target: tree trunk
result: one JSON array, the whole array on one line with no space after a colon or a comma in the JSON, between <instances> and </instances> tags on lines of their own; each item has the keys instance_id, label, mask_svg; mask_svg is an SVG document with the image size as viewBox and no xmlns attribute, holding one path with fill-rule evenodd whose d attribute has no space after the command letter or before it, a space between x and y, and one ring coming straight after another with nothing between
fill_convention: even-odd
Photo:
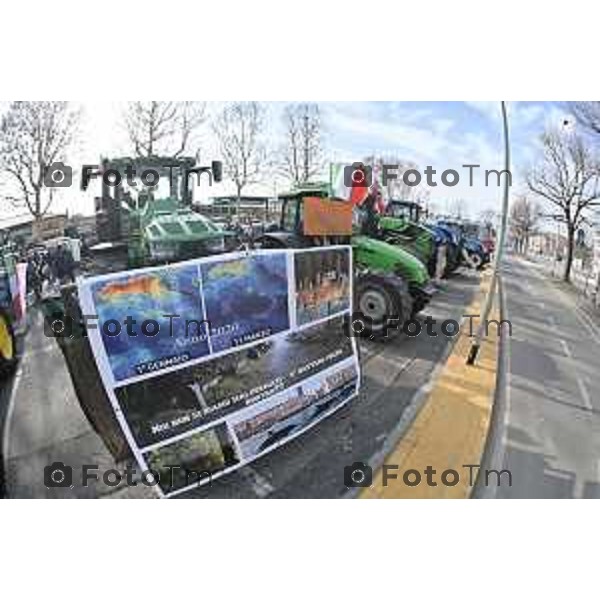
<instances>
[{"instance_id":1,"label":"tree trunk","mask_svg":"<svg viewBox=\"0 0 600 600\"><path fill-rule=\"evenodd\" d=\"M37 242L41 241L41 223L43 219L42 215L41 200L41 190L36 188L34 192L34 210L32 214L34 220L32 224L32 235L33 239Z\"/></svg>"},{"instance_id":2,"label":"tree trunk","mask_svg":"<svg viewBox=\"0 0 600 600\"><path fill-rule=\"evenodd\" d=\"M236 184L237 193L236 206L236 215L238 219L238 223L239 221L240 214L241 196L242 186L238 184Z\"/></svg>"},{"instance_id":3,"label":"tree trunk","mask_svg":"<svg viewBox=\"0 0 600 600\"><path fill-rule=\"evenodd\" d=\"M568 283L570 280L571 269L573 260L575 231L573 227L569 224L567 231L567 253L565 266L563 280Z\"/></svg>"},{"instance_id":4,"label":"tree trunk","mask_svg":"<svg viewBox=\"0 0 600 600\"><path fill-rule=\"evenodd\" d=\"M41 219L42 214L41 201L41 189L40 189L36 187L35 192L35 211L33 215L35 220L37 221L37 220Z\"/></svg>"},{"instance_id":5,"label":"tree trunk","mask_svg":"<svg viewBox=\"0 0 600 600\"><path fill-rule=\"evenodd\" d=\"M41 233L41 218L38 216L34 216L34 219L32 223L32 232L31 236L32 240L36 243L41 242L40 231Z\"/></svg>"}]
</instances>

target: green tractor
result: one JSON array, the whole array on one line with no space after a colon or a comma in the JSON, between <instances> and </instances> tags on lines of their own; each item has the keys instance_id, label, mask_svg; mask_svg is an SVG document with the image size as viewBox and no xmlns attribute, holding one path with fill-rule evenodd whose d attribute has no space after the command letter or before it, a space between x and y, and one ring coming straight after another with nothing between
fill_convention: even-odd
<instances>
[{"instance_id":1,"label":"green tractor","mask_svg":"<svg viewBox=\"0 0 600 600\"><path fill-rule=\"evenodd\" d=\"M436 258L436 246L434 234L426 228L419 224L421 208L417 203L393 200L388 204L385 214L378 219L378 223L380 234L383 240L395 245L399 245L422 261L427 267L430 275L434 275Z\"/></svg>"},{"instance_id":2,"label":"green tractor","mask_svg":"<svg viewBox=\"0 0 600 600\"><path fill-rule=\"evenodd\" d=\"M389 318L398 317L398 330L404 322L423 309L429 301L433 291L426 268L421 261L402 248L368 236L357 231L351 236L335 236L317 237L304 235L304 219L303 208L305 199L311 197L327 198L326 186L307 186L279 196L281 203L281 219L278 227L261 234L255 241L255 245L265 248L308 247L319 245L347 243L353 248L355 270L354 291L354 309L362 313L371 323L369 333L377 337L387 335ZM333 198L330 202L339 202Z\"/></svg>"},{"instance_id":3,"label":"green tractor","mask_svg":"<svg viewBox=\"0 0 600 600\"><path fill-rule=\"evenodd\" d=\"M133 159L125 158L104 161L100 167L84 168L81 187L85 190L94 179L102 181L102 195L96 199L96 225L98 242L90 248L87 262L81 266L84 275L97 275L153 265L161 265L222 252L227 249L230 234L221 230L207 218L193 210L191 187L195 177L210 175L212 181L221 182L221 163L216 161L209 167L199 167L193 158L173 158L148 157ZM100 435L116 461L131 460L131 452L115 418L100 376L87 335L88 324L81 307L77 285L67 284L60 287L60 295L45 295L41 302L47 330L52 332L65 360L79 403L94 428ZM59 332L55 328L56 323L62 326Z\"/></svg>"},{"instance_id":4,"label":"green tractor","mask_svg":"<svg viewBox=\"0 0 600 600\"><path fill-rule=\"evenodd\" d=\"M221 181L221 163L214 161L211 167L197 167L193 158L180 158L146 157L137 159L125 158L103 161L102 168L86 177L86 185L95 177L102 177L102 196L96 199L96 215L99 244L91 249L95 264L106 263L109 270L133 268L184 260L225 251L232 234L221 229L207 218L192 209L191 182L205 174L216 182Z\"/></svg>"}]
</instances>

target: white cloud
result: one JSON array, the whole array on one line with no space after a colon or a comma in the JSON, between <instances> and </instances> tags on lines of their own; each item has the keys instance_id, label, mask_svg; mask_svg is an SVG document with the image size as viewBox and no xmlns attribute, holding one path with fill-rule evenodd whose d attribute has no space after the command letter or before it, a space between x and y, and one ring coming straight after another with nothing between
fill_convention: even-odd
<instances>
[{"instance_id":1,"label":"white cloud","mask_svg":"<svg viewBox=\"0 0 600 600\"><path fill-rule=\"evenodd\" d=\"M486 117L492 120L501 120L501 113L500 102L482 101L467 101L464 103L479 112Z\"/></svg>"},{"instance_id":2,"label":"white cloud","mask_svg":"<svg viewBox=\"0 0 600 600\"><path fill-rule=\"evenodd\" d=\"M480 164L483 169L498 169L503 160L500 102L467 102L469 106L485 119L464 119L464 106L459 103L328 102L321 104L325 134L327 159L333 162L344 162L362 158L368 154L377 153L413 161L421 168L430 165L439 172L449 168L460 170L462 181L456 188L438 187L431 190L432 199L438 198L441 206L457 197L465 198L473 214L499 203L500 189L483 187L483 177L477 179L477 185L470 188L462 163ZM127 136L119 122L125 105L121 102L86 102L84 106L85 111L80 142L69 157L74 166L98 161L101 156L114 157L128 154ZM559 123L565 112L562 106L512 102L507 105L510 114L515 187L521 183L520 167L535 158L538 136L545 124ZM71 188L57 201L55 209L92 213L94 191L84 194L76 188ZM275 102L267 105L267 132L269 145L275 149L281 144L283 129L280 115L285 103ZM218 148L208 122L199 134L202 161L218 158ZM208 103L208 116L214 116L224 103ZM260 190L273 189L272 179L270 174ZM229 187L224 183L216 193L229 192Z\"/></svg>"}]
</instances>

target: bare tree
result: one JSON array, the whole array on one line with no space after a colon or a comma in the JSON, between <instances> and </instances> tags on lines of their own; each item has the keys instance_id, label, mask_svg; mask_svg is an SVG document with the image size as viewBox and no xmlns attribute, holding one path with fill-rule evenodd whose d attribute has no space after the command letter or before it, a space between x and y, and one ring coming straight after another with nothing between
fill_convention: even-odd
<instances>
[{"instance_id":1,"label":"bare tree","mask_svg":"<svg viewBox=\"0 0 600 600\"><path fill-rule=\"evenodd\" d=\"M286 105L283 116L286 128L286 142L282 153L281 170L286 177L295 185L301 185L309 182L316 176L320 174L324 164L322 145L321 115L318 104L303 103Z\"/></svg>"},{"instance_id":2,"label":"bare tree","mask_svg":"<svg viewBox=\"0 0 600 600\"><path fill-rule=\"evenodd\" d=\"M238 209L242 192L247 185L257 182L266 158L266 152L261 140L263 128L263 108L258 102L236 102L225 107L213 124L213 129L218 141L223 163L224 174L235 183L236 189Z\"/></svg>"},{"instance_id":3,"label":"bare tree","mask_svg":"<svg viewBox=\"0 0 600 600\"><path fill-rule=\"evenodd\" d=\"M597 158L590 150L580 136L554 130L549 130L542 135L543 151L543 161L528 174L527 182L530 190L550 203L553 207L555 212L549 216L560 222L565 223L567 230L567 256L563 280L569 281L573 257L574 245L576 232L586 219L586 211L592 207L600 205L600 166Z\"/></svg>"},{"instance_id":4,"label":"bare tree","mask_svg":"<svg viewBox=\"0 0 600 600\"><path fill-rule=\"evenodd\" d=\"M510 226L513 237L515 241L515 248L518 253L524 253L529 245L529 238L534 231L540 216L539 205L526 196L521 196L514 201L511 207L510 218Z\"/></svg>"},{"instance_id":5,"label":"bare tree","mask_svg":"<svg viewBox=\"0 0 600 600\"><path fill-rule=\"evenodd\" d=\"M600 101L586 101L584 102L573 102L569 105L572 113L580 124L586 129L592 133L596 134L600 134ZM563 124L566 125L567 121Z\"/></svg>"},{"instance_id":6,"label":"bare tree","mask_svg":"<svg viewBox=\"0 0 600 600\"><path fill-rule=\"evenodd\" d=\"M458 198L451 201L449 209L450 211L450 215L456 219L461 220L465 216L466 208L466 204L463 198Z\"/></svg>"},{"instance_id":7,"label":"bare tree","mask_svg":"<svg viewBox=\"0 0 600 600\"><path fill-rule=\"evenodd\" d=\"M135 101L129 103L124 115L124 120L129 139L136 156L141 157L148 156L167 155L175 158L182 155L187 150L191 142L192 135L203 122L205 117L205 104L200 102L151 101L141 102Z\"/></svg>"},{"instance_id":8,"label":"bare tree","mask_svg":"<svg viewBox=\"0 0 600 600\"><path fill-rule=\"evenodd\" d=\"M413 201L418 202L425 199L425 190L420 186L415 186L407 185L404 181L404 174L406 171L418 168L416 164L410 161L393 156L374 156L372 155L365 158L363 162L367 165L373 166L374 174L380 178L383 195L388 200L394 200ZM382 184L385 177L385 185ZM384 165L388 165L386 170Z\"/></svg>"},{"instance_id":9,"label":"bare tree","mask_svg":"<svg viewBox=\"0 0 600 600\"><path fill-rule=\"evenodd\" d=\"M63 171L55 172L49 167L55 163L65 160L66 153L77 134L80 117L80 111L72 107L68 102L52 101L17 101L11 103L0 124L0 169L8 176L19 191L20 196L15 199L17 203L24 204L36 221L42 219L52 204L54 185L62 183L55 176L62 177ZM48 186L48 176L54 180Z\"/></svg>"},{"instance_id":10,"label":"bare tree","mask_svg":"<svg viewBox=\"0 0 600 600\"><path fill-rule=\"evenodd\" d=\"M484 209L479 213L479 218L482 223L486 225L492 225L496 222L497 214L494 209Z\"/></svg>"}]
</instances>

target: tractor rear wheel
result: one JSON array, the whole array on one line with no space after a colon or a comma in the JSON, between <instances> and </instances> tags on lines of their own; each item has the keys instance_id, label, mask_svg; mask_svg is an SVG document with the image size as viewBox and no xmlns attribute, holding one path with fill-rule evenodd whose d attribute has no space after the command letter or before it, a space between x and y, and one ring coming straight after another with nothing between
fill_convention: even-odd
<instances>
[{"instance_id":1,"label":"tractor rear wheel","mask_svg":"<svg viewBox=\"0 0 600 600\"><path fill-rule=\"evenodd\" d=\"M475 252L471 252L473 253L469 253L469 257L471 264L471 266L476 270L480 270L483 266L483 259L482 257L479 253Z\"/></svg>"},{"instance_id":2,"label":"tractor rear wheel","mask_svg":"<svg viewBox=\"0 0 600 600\"><path fill-rule=\"evenodd\" d=\"M17 363L17 356L15 336L9 319L6 314L0 312L0 377L10 374L15 368Z\"/></svg>"}]
</instances>

